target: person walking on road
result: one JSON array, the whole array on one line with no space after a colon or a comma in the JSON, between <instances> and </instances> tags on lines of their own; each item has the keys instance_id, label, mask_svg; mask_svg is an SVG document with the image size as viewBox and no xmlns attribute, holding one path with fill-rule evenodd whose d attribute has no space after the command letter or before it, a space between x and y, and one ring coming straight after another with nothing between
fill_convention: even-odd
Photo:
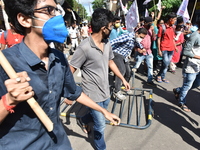
<instances>
[{"instance_id":1,"label":"person walking on road","mask_svg":"<svg viewBox=\"0 0 200 150\"><path fill-rule=\"evenodd\" d=\"M20 43L12 47L2 51L16 72L26 71L24 73L18 74L17 78L7 80L9 77L0 66L0 136L0 150L22 150L27 149L31 150L35 149L42 150L73 150L60 118L59 113L61 97L65 97L71 100L75 100L102 113L103 115L115 125L120 124L120 119L116 115L112 114L92 101L90 98L83 93L81 87L77 86L73 78L68 62L63 53L55 49L49 47L49 42L56 42L63 43L68 33L64 23L63 17L60 13L61 11L57 8L54 0L5 0L5 10L11 20L11 23L15 26L17 33L25 35L24 40ZM30 96L34 96L35 99L53 123L53 130L49 133L26 101Z\"/></svg>"},{"instance_id":2,"label":"person walking on road","mask_svg":"<svg viewBox=\"0 0 200 150\"><path fill-rule=\"evenodd\" d=\"M93 33L91 36L80 43L72 57L70 63L70 67L73 74L78 68L81 69L82 79L82 83L83 91L95 102L99 105L106 109L108 105L110 100L110 96L108 76L108 72L109 68L121 79L127 90L129 90L130 86L119 71L113 60L112 60L114 56L111 47L110 43L108 39L112 28L113 15L111 11L101 8L95 10L93 14L92 13L91 25ZM89 109L91 113L89 113L77 120L77 122L81 127L85 133L87 133L86 126L89 122L94 121L93 131L94 129L94 139L95 149L100 150L106 150L106 145L104 137L105 123L105 117L100 113L93 109Z\"/></svg>"},{"instance_id":3,"label":"person walking on road","mask_svg":"<svg viewBox=\"0 0 200 150\"><path fill-rule=\"evenodd\" d=\"M134 48L139 47L137 48L143 49L143 47L140 43L140 41L147 35L147 31L145 28L141 28L137 30L136 33L132 32L131 33L123 34L120 36L110 41L114 55L114 59L113 60L119 69L121 73L125 78L128 83L131 77L131 70L128 57L129 57L132 51L134 51ZM114 95L120 100L125 100L126 98L126 96L121 93L121 79L116 76L115 75L115 80L114 82L115 86ZM126 92L129 94L133 94L131 93L132 91L130 90Z\"/></svg>"},{"instance_id":4,"label":"person walking on road","mask_svg":"<svg viewBox=\"0 0 200 150\"><path fill-rule=\"evenodd\" d=\"M173 54L173 53L175 50L178 51L176 47L176 44L174 39L175 37L175 32L174 23L175 23L177 18L176 14L172 12L173 13L168 14L167 18L166 16L167 21L164 25L160 25L157 37L158 35L157 43L158 41L158 51L159 55L163 57L162 64L161 68L157 76L157 82L162 83L160 82L169 83L169 81L165 78L166 72L167 74L168 67L170 64Z\"/></svg>"},{"instance_id":5,"label":"person walking on road","mask_svg":"<svg viewBox=\"0 0 200 150\"><path fill-rule=\"evenodd\" d=\"M148 69L148 74L147 85L149 85L154 87L158 86L153 82L153 56L151 48L152 41L156 40L156 37L154 32L154 28L152 24L152 17L145 17L144 22L144 26L141 27L144 28L148 31L146 36L142 39L141 44L143 45L144 49L141 50L140 48L140 51L138 47L138 50L136 52L136 62L134 66L135 69L138 69L140 65L145 58Z\"/></svg>"},{"instance_id":6,"label":"person walking on road","mask_svg":"<svg viewBox=\"0 0 200 150\"><path fill-rule=\"evenodd\" d=\"M188 40L187 40L183 51L183 55L187 56L186 57L183 67L183 74L184 80L183 78L183 83L182 87L174 88L173 91L175 95L175 98L178 100L179 106L181 109L187 112L188 112L192 111L187 107L186 102L186 98L187 94L190 89L196 88L200 86L200 22L198 22L198 30L191 34Z\"/></svg>"}]
</instances>

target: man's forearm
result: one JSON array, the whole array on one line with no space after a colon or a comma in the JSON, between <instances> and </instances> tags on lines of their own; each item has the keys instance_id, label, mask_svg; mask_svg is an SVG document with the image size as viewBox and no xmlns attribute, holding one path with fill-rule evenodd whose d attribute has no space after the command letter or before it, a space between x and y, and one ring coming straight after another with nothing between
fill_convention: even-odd
<instances>
[{"instance_id":1,"label":"man's forearm","mask_svg":"<svg viewBox=\"0 0 200 150\"><path fill-rule=\"evenodd\" d=\"M158 37L157 42L158 51L161 51L160 46L160 37Z\"/></svg>"},{"instance_id":2,"label":"man's forearm","mask_svg":"<svg viewBox=\"0 0 200 150\"><path fill-rule=\"evenodd\" d=\"M106 114L105 113L107 110L101 107L92 100L85 94L84 95L83 91L76 101L86 106L98 111L102 113L102 114Z\"/></svg>"},{"instance_id":3,"label":"man's forearm","mask_svg":"<svg viewBox=\"0 0 200 150\"><path fill-rule=\"evenodd\" d=\"M9 110L8 112L4 106L2 99L0 101L0 125L9 113Z\"/></svg>"}]
</instances>

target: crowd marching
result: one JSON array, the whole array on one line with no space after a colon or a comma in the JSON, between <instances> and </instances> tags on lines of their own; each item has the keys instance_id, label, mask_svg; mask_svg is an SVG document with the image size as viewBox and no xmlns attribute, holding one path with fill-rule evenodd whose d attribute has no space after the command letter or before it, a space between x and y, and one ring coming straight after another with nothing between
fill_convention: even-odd
<instances>
[{"instance_id":1,"label":"crowd marching","mask_svg":"<svg viewBox=\"0 0 200 150\"><path fill-rule=\"evenodd\" d=\"M144 70L147 76L146 84L155 88L162 82L170 84L166 75L167 71L176 74L176 68L181 67L183 71L183 83L181 87L174 87L173 92L180 108L184 111L188 112L192 111L186 106L186 97L189 90L200 86L200 22L184 21L183 17L179 16L172 12L163 18L162 13L163 6L156 17L152 11L151 16L140 17L140 22L130 31L126 30L126 26L125 22L121 22L121 18L112 14L109 10L101 8L94 10L90 23L84 22L79 26L74 21L70 26L68 22L63 20L62 11L57 6L54 0L47 0L43 1L37 0L5 0L5 9L8 16L11 29L2 32L0 40L1 46L1 50L17 73L17 77L9 79L5 68L0 67L0 94L1 98L0 105L0 149L34 149L37 144L37 149L50 149L57 150L72 149L59 117L60 101L63 96L67 104L72 104L74 100L89 107L89 113L82 117L77 119L77 123L85 133L89 132L88 122L94 122L93 128L95 149L102 150L106 150L106 144L104 139L105 119L109 120L115 125L119 125L120 119L115 115L106 110L110 100L109 81L109 75L111 71L115 75L114 84L114 95L121 101L127 100L120 87L124 86L126 94L132 94L131 88L129 84L131 76L131 71L138 71L142 63ZM53 123L55 128L50 132L47 131L34 112L25 101L33 96ZM77 86L72 75L77 69L81 70L82 83L81 87ZM17 139L20 138L20 143Z\"/></svg>"}]
</instances>

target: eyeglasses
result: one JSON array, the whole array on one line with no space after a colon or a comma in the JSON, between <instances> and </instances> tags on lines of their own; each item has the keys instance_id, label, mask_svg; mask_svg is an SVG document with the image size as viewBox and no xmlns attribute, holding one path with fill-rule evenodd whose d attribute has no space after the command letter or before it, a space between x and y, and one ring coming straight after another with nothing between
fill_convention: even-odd
<instances>
[{"instance_id":1,"label":"eyeglasses","mask_svg":"<svg viewBox=\"0 0 200 150\"><path fill-rule=\"evenodd\" d=\"M61 10L55 7L51 6L45 6L47 7L37 8L39 9L34 9L35 12L47 14L53 16L55 16L59 14L57 13L61 14L63 12Z\"/></svg>"}]
</instances>

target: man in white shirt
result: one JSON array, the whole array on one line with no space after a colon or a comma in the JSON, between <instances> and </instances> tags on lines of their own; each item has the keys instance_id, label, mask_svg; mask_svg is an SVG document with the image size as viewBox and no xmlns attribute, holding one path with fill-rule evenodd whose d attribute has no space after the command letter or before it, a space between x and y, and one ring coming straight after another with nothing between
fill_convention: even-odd
<instances>
[{"instance_id":1,"label":"man in white shirt","mask_svg":"<svg viewBox=\"0 0 200 150\"><path fill-rule=\"evenodd\" d=\"M85 22L84 24L83 22L83 27L81 29L81 34L82 40L86 39L88 36L88 27Z\"/></svg>"},{"instance_id":2,"label":"man in white shirt","mask_svg":"<svg viewBox=\"0 0 200 150\"><path fill-rule=\"evenodd\" d=\"M71 40L72 46L72 50L73 50L77 49L75 48L78 47L78 29L76 28L76 24L74 23L72 23L72 26L69 31L69 35Z\"/></svg>"}]
</instances>

